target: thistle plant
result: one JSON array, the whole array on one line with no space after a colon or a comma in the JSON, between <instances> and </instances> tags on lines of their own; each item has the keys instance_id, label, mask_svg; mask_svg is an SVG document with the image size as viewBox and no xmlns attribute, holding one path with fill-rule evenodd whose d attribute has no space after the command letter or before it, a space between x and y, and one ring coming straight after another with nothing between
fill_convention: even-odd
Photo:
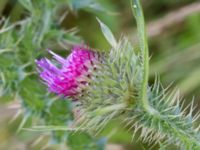
<instances>
[{"instance_id":1,"label":"thistle plant","mask_svg":"<svg viewBox=\"0 0 200 150\"><path fill-rule=\"evenodd\" d=\"M83 130L96 134L102 130L107 124L109 122L117 117L121 118L124 126L128 128L133 132L133 136L139 133L139 139L145 142L153 145L159 143L163 146L170 144L174 144L178 146L182 149L192 149L190 150L200 149L200 136L199 127L194 123L199 118L199 114L194 115L193 112L194 108L192 104L190 108L183 108L180 102L179 94L176 92L171 92L163 87L157 78L153 85L148 85L149 67L149 56L147 39L143 14L139 0L131 0L131 7L136 20L137 25L140 50L138 53L128 40L124 36L117 43L109 28L99 20L103 32L106 38L113 48L109 52L101 56L101 61L98 61L96 69L94 69L93 62L91 59L81 55L77 55L74 57L80 57L77 59L73 59L70 65L68 59L70 59L74 52L73 52L66 61L68 68L74 64L80 63L80 60L91 61L89 67L83 62L73 69L78 72L82 69L83 65L86 69L83 70L84 76L78 77L76 75L72 75L71 79L76 78L76 84L75 88L84 87L84 92L78 97L79 105L74 106L80 110L77 125L76 124L77 130ZM43 71L40 75L47 81L48 87L55 83L53 77L55 71L51 71L51 74L47 77L43 77ZM67 79L62 81L63 85L55 84L61 88L64 88L66 84L70 85L70 81ZM49 68L50 64L44 66L47 62L41 65L42 61L40 61L38 66L43 66L44 70L51 70ZM68 90L66 88L62 94L71 96L73 99L73 95L65 94ZM86 78L84 71L88 72L89 69L89 78ZM80 91L78 91L71 89L78 95ZM70 72L71 68L66 70ZM84 53L84 49L80 50ZM56 59L61 62L58 57ZM60 74L55 78L59 78Z\"/></svg>"},{"instance_id":2,"label":"thistle plant","mask_svg":"<svg viewBox=\"0 0 200 150\"><path fill-rule=\"evenodd\" d=\"M121 125L132 133L133 141L138 134L139 140L152 146L153 145L159 144L161 148L172 144L176 145L179 149L196 150L200 150L200 126L198 123L200 113L194 114L194 110L193 101L188 107L184 108L180 98L179 92L173 91L163 87L158 77L153 84L148 84L149 70L149 53L144 18L141 5L139 0L130 0L131 4L131 8L136 21L139 41L139 50L137 50L126 37L122 37L120 40L116 40L110 29L104 23L97 19L105 37L112 47L109 52L105 52L94 50L86 46L75 45L68 56L62 57L50 50L47 51L54 57L51 60L46 58L36 59L37 70L42 81L48 88L48 94L44 96L44 104L36 109L29 107L25 110L31 111L31 113L40 116L44 122L44 126L33 126L31 130L47 131L51 130L53 134L62 142L71 141L67 139L68 133L77 134L87 133L89 135L97 135L105 128L108 123L117 118L121 120ZM51 97L49 93L53 93L66 100L59 101L55 100L49 102L48 98ZM46 32L43 32L39 39L36 39L37 46L41 48L41 43L45 38ZM91 149L100 149L96 141L92 140L95 144L86 148ZM31 106L26 100L23 104L26 106ZM50 113L58 113L59 118ZM65 111L60 113L59 109Z\"/></svg>"},{"instance_id":3,"label":"thistle plant","mask_svg":"<svg viewBox=\"0 0 200 150\"><path fill-rule=\"evenodd\" d=\"M69 11L75 13L80 9L86 10L87 6L87 11L96 10L102 6L96 2L96 8L87 0L87 5L73 1L51 1L43 0L45 1L36 0L32 1L28 0L21 0L17 2L23 11L18 15L23 17L14 23L10 18L2 17L0 21L0 98L1 102L11 103L13 101L21 106L18 108L16 113L10 121L16 123L20 118L21 120L20 124L16 126L18 135L21 135L22 128L29 128L36 123L43 123L43 125L70 126L73 120L72 107L69 101L58 100L62 99L46 91L46 88L39 82L35 60L47 54L46 48L55 47L58 49L67 49L73 44L81 44L81 39L77 34L77 28L74 28L67 30L61 27L64 18L66 18L67 12L63 13L60 15L58 10L64 7L70 7ZM98 144L99 140L90 136L88 133L82 133L78 135L74 134L72 135L67 132L52 131L39 138L41 140L46 139L49 135L53 138L43 147L45 147L53 143L65 143L67 139L68 147L75 149L79 140L78 148L85 147L96 149L104 146L105 141ZM101 12L104 10L97 10ZM83 142L80 141L84 138ZM77 143L74 143L75 139Z\"/></svg>"}]
</instances>

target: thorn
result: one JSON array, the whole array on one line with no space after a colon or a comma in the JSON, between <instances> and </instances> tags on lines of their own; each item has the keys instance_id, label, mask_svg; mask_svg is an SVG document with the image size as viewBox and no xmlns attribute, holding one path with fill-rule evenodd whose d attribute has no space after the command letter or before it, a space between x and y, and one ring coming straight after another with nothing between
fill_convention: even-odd
<instances>
[{"instance_id":1,"label":"thorn","mask_svg":"<svg viewBox=\"0 0 200 150\"><path fill-rule=\"evenodd\" d=\"M19 109L17 112L11 119L8 123L9 124L13 123L22 113L21 109L20 111Z\"/></svg>"},{"instance_id":2,"label":"thorn","mask_svg":"<svg viewBox=\"0 0 200 150\"><path fill-rule=\"evenodd\" d=\"M30 146L31 147L33 147L37 145L42 141L45 136L46 135L42 135L38 137Z\"/></svg>"},{"instance_id":3,"label":"thorn","mask_svg":"<svg viewBox=\"0 0 200 150\"><path fill-rule=\"evenodd\" d=\"M42 150L48 149L47 148L51 145L48 143L44 145L41 149Z\"/></svg>"},{"instance_id":4,"label":"thorn","mask_svg":"<svg viewBox=\"0 0 200 150\"><path fill-rule=\"evenodd\" d=\"M17 133L19 133L27 121L29 117L29 115L25 115L20 124L16 132Z\"/></svg>"},{"instance_id":5,"label":"thorn","mask_svg":"<svg viewBox=\"0 0 200 150\"><path fill-rule=\"evenodd\" d=\"M200 120L200 111L198 111L194 116L192 120L192 123L196 122L199 118Z\"/></svg>"}]
</instances>

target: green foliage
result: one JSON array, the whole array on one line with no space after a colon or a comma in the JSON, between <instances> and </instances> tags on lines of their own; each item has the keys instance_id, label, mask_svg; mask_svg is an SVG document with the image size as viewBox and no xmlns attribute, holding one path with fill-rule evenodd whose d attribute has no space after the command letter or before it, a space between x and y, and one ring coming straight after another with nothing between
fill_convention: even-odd
<instances>
[{"instance_id":1,"label":"green foliage","mask_svg":"<svg viewBox=\"0 0 200 150\"><path fill-rule=\"evenodd\" d=\"M54 0L50 1L46 0L42 1L38 0L30 1L32 0L19 0L19 2L22 6L24 10L22 11L23 19L14 23L13 23L7 18L1 20L0 39L0 76L1 100L12 100L17 99L21 104L24 118L19 126L19 130L23 129L27 121L29 126L31 126L36 123L29 121L35 118L39 118L38 124L49 125L57 125L70 126L73 122L73 117L71 103L67 100L61 100L47 92L47 90L43 84L39 81L36 69L35 59L42 56L46 53L44 50L50 47L60 49L66 46L65 49L70 44L80 43L80 37L75 35L78 30L65 31L60 25L64 16L58 17L58 11L63 5L67 6L67 2ZM82 140L88 135L82 132L81 136L77 135L68 137L69 132L57 131L52 131L52 135L54 143L65 143L68 139L72 141L76 138ZM96 141L89 137L86 144L78 150L83 149L89 145L95 144ZM75 143L70 143L72 149L77 149L72 145ZM85 5L80 4L80 8L85 8ZM66 43L70 43L67 46Z\"/></svg>"},{"instance_id":2,"label":"green foliage","mask_svg":"<svg viewBox=\"0 0 200 150\"><path fill-rule=\"evenodd\" d=\"M184 109L181 103L179 94L173 92L169 92L161 86L159 81L156 81L153 86L148 88L147 96L149 106L157 113L149 113L143 106L139 93L141 89L142 73L142 63L139 55L135 53L130 43L126 40L121 40L117 48L113 48L105 60L94 78L91 86L90 86L88 94L82 98L83 102L80 108L83 112L80 121L82 123L79 128L84 128L86 131L98 133L106 126L108 122L118 117L123 118L123 124L131 130L133 130L133 136L139 133L139 139L150 144L156 144L163 140L163 145L174 144L179 146L183 149L199 149L199 126L195 127L196 121L200 116L199 114L193 115L194 108L192 105L189 110L186 108Z\"/></svg>"},{"instance_id":3,"label":"green foliage","mask_svg":"<svg viewBox=\"0 0 200 150\"><path fill-rule=\"evenodd\" d=\"M108 27L97 18L98 21L101 27L103 33L109 43L112 47L116 47L117 45L117 43L112 33Z\"/></svg>"},{"instance_id":4,"label":"green foliage","mask_svg":"<svg viewBox=\"0 0 200 150\"><path fill-rule=\"evenodd\" d=\"M99 131L104 126L112 119L117 116L121 114L128 105L133 105L137 102L135 100L138 94L138 91L141 80L141 63L139 57L135 53L130 43L124 38L117 46L116 48L112 48L110 54L106 55L96 72L92 80L91 85L88 90L88 94L82 97L82 104L79 108L84 111L80 119L85 118L84 120L86 120L81 126L89 130Z\"/></svg>"},{"instance_id":5,"label":"green foliage","mask_svg":"<svg viewBox=\"0 0 200 150\"><path fill-rule=\"evenodd\" d=\"M109 55L104 56L102 63L99 65L99 69L92 79L92 83L88 90L88 93L82 99L80 110L83 110L80 119L81 124L80 129L84 128L86 131L98 133L100 131L107 125L107 123L117 117L124 118L123 123L133 131L133 138L137 132L140 139L144 142L152 144L163 142L162 145L174 144L178 146L182 149L199 149L200 145L199 141L200 137L199 130L200 126L195 127L196 121L200 116L200 114L193 115L194 108L192 104L189 110L183 109L180 100L179 94L168 91L162 87L159 81L155 82L152 87L147 85L146 76L148 77L148 49L144 23L140 5L138 0L133 0L132 4L137 23L140 42L140 46L141 52L138 54L135 53L133 47L125 40L121 40L117 47L112 48ZM105 38L112 34L109 32L104 32ZM105 25L101 29L105 31Z\"/></svg>"},{"instance_id":6,"label":"green foliage","mask_svg":"<svg viewBox=\"0 0 200 150\"><path fill-rule=\"evenodd\" d=\"M144 142L148 142L154 144L157 142L164 140L164 144L175 144L183 149L199 149L200 145L199 144L199 130L197 126L195 128L195 121L199 118L199 114L196 114L193 118L193 114L194 108L192 102L190 109L184 108L180 102L180 97L179 93L174 93L168 92L159 85L161 83L156 82L153 87L149 88L148 96L150 104L159 114L155 115L150 114L142 109L140 104L133 109L132 115L128 114L131 117L127 118L128 125L130 128L134 128L134 134L139 131L140 137ZM189 113L186 112L189 111Z\"/></svg>"},{"instance_id":7,"label":"green foliage","mask_svg":"<svg viewBox=\"0 0 200 150\"><path fill-rule=\"evenodd\" d=\"M102 62L98 64L97 69L92 79L91 85L88 89L88 93L83 96L81 100L81 104L75 107L81 110L80 118L75 123L72 111L74 107L69 100L63 100L48 93L44 85L39 81L35 65L35 59L43 56L47 53L43 50L47 48L65 49L71 44L80 43L80 38L76 35L77 29L69 31L64 30L60 25L67 13L60 16L59 9L65 7L69 7L72 11L77 13L80 9L95 13L100 12L105 12L109 13L104 6L104 1L80 0L82 1L72 0L50 0L18 0L23 10L21 15L23 19L14 23L8 18L0 20L0 99L6 101L16 99L20 102L23 107L21 110L24 114L19 130L25 127L32 130L51 132L52 143L66 143L71 150L103 150L106 143L105 138L96 139L93 135L97 135L107 125L117 118L121 121L121 126L123 126L132 133L133 138L137 136L142 142L154 145L159 144L161 149L168 145L172 144L176 145L182 149L200 149L199 139L200 139L199 113L194 112L193 102L188 107L184 108L178 93L169 91L163 88L158 80L151 87L148 83L148 67L149 59L144 20L140 5L138 0L132 0L132 7L138 28L140 48L139 54L126 38L123 38L117 43L113 35L110 30L106 25L99 21L104 35L112 47L109 53L102 54ZM176 39L181 48L190 43L194 42L199 36L196 32L198 28L198 17L194 16L190 18L189 25L191 29L187 37L194 35L194 39L180 37ZM189 87L197 86L198 81L191 78L198 77L199 71L194 69L190 77L181 84L185 91ZM176 61L177 57L182 58L182 55L187 56L191 56L190 50L183 54L180 52L170 56L170 60ZM164 65L170 61L164 59L156 64L161 71L165 69ZM174 3L174 1L164 1L164 4ZM36 122L31 120L35 118L40 119ZM196 50L193 55L199 55ZM42 126L31 126L37 124Z\"/></svg>"}]
</instances>

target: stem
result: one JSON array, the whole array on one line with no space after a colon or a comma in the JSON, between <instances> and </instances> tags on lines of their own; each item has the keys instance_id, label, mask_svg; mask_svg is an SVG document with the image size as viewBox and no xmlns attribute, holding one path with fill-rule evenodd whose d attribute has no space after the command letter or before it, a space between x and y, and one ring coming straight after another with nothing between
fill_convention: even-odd
<instances>
[{"instance_id":1,"label":"stem","mask_svg":"<svg viewBox=\"0 0 200 150\"><path fill-rule=\"evenodd\" d=\"M140 2L140 0L131 0L131 7L136 20L138 33L139 37L139 41L140 47L142 53L143 63L143 77L141 93L142 104L145 110L149 111L150 110L151 110L148 99L147 94L148 81L149 71L149 54L147 38L145 24L144 17L142 9Z\"/></svg>"},{"instance_id":2,"label":"stem","mask_svg":"<svg viewBox=\"0 0 200 150\"><path fill-rule=\"evenodd\" d=\"M150 114L159 116L159 112L157 112L154 108L153 109L149 103L148 97L147 94L148 83L149 71L149 55L148 42L147 37L145 24L143 12L140 2L140 0L130 0L131 2L131 6L133 13L134 16L136 20L138 33L139 41L139 43L143 60L143 77L142 82L141 95L142 105L145 111L149 112Z\"/></svg>"}]
</instances>

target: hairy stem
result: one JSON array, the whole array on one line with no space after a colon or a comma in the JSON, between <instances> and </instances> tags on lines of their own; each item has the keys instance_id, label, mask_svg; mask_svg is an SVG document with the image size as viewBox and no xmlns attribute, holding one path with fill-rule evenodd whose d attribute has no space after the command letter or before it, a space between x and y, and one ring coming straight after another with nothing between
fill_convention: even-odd
<instances>
[{"instance_id":1,"label":"hairy stem","mask_svg":"<svg viewBox=\"0 0 200 150\"><path fill-rule=\"evenodd\" d=\"M147 38L145 24L144 17L142 9L140 2L140 0L131 0L131 7L136 20L138 33L139 36L140 48L142 52L143 64L143 78L142 83L141 96L142 104L145 110L151 113L152 113L156 112L150 107L147 95L148 80L149 72L149 54Z\"/></svg>"}]
</instances>

